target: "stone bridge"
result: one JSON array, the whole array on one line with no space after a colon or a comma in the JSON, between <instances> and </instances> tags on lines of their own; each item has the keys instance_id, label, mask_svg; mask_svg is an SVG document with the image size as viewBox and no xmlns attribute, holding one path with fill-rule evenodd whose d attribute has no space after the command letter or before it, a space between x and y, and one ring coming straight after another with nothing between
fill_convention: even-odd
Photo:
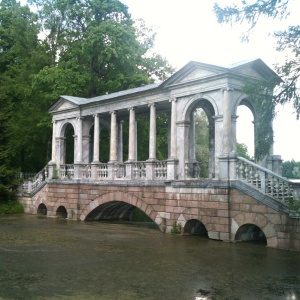
<instances>
[{"instance_id":1,"label":"stone bridge","mask_svg":"<svg viewBox=\"0 0 300 300\"><path fill-rule=\"evenodd\" d=\"M201 234L217 240L228 241L264 239L269 247L296 250L300 250L300 235L299 214L289 209L289 202L299 200L300 186L281 176L281 157L270 153L259 164L236 155L236 131L237 109L239 105L246 105L253 114L255 136L260 119L260 114L251 98L243 92L244 80L256 81L278 76L260 60L253 60L226 68L194 62L190 63L163 82L88 99L62 95L50 108L53 120L52 158L45 168L32 178L25 178L19 196L27 213L42 214L52 217L58 216L72 220L131 220L133 209L138 208L151 218L163 232L170 233L174 227L184 234ZM204 162L197 157L195 121L197 109L202 109L207 116L208 152ZM138 160L138 144L140 136L137 119L146 117L149 121L148 132L149 149L148 160ZM157 159L157 117L165 115L167 134L164 139L168 156L163 159ZM209 169L205 176L201 175L203 163ZM105 148L109 149L107 161L102 154ZM106 141L103 132L108 133ZM128 139L123 135L128 133ZM122 129L127 126L128 131Z\"/></svg>"}]
</instances>

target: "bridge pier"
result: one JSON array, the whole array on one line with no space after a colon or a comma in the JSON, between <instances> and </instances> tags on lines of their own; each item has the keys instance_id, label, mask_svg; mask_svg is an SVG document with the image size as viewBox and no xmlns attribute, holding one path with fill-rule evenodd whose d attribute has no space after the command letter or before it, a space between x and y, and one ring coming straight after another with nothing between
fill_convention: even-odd
<instances>
[{"instance_id":1,"label":"bridge pier","mask_svg":"<svg viewBox=\"0 0 300 300\"><path fill-rule=\"evenodd\" d=\"M110 213L114 218L121 217L133 207L137 207L149 216L159 227L162 232L171 233L175 223L184 232L186 224L192 220L199 221L207 232L207 236L211 239L226 241L235 241L238 230L244 225L251 224L259 228L266 237L267 246L277 248L295 250L300 251L300 226L299 219L292 219L288 216L275 210L233 187L228 186L227 182L211 180L193 181L184 181L168 183L160 182L154 182L150 185L145 186L142 182L137 181L133 182L99 182L69 181L51 180L43 188L32 197L24 197L19 199L23 205L26 213L37 214L41 203L47 210L47 216L52 217L57 216L59 207L64 207L66 211L68 220L85 220L91 216L100 216L108 218ZM250 232L248 237L255 234Z\"/></svg>"}]
</instances>

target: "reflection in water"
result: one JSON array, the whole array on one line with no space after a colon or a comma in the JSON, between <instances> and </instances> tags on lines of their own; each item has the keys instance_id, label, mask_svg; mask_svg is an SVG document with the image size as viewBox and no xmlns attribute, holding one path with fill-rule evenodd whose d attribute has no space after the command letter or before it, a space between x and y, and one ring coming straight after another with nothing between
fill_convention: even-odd
<instances>
[{"instance_id":1,"label":"reflection in water","mask_svg":"<svg viewBox=\"0 0 300 300\"><path fill-rule=\"evenodd\" d=\"M215 241L199 236L184 236L164 234L157 230L138 225L105 223L101 222L79 222L25 215L0 217L0 299L72 299L103 300L114 299L129 300L144 299L149 300L166 299L186 300L243 299L270 299L298 300L300 296L300 253L267 248L259 244L247 243L226 243Z\"/></svg>"}]
</instances>

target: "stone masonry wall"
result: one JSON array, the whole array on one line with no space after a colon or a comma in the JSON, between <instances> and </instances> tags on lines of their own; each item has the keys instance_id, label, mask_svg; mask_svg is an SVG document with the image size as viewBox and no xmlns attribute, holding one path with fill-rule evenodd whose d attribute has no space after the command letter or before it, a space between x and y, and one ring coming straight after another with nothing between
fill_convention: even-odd
<instances>
[{"instance_id":1,"label":"stone masonry wall","mask_svg":"<svg viewBox=\"0 0 300 300\"><path fill-rule=\"evenodd\" d=\"M59 206L64 206L68 214L68 219L83 220L95 208L102 204L112 201L122 201L136 206L152 218L160 227L162 231L170 232L174 222L184 227L187 221L193 219L201 221L205 226L211 239L224 240L234 240L237 231L243 224L254 224L262 229L267 239L268 246L278 248L300 250L300 227L299 220L293 220L286 216L279 213L254 199L232 188L229 195L227 188L179 187L169 185L145 186L137 182L136 186L126 186L126 182L121 185L94 184L65 182L48 182L36 195L31 198L24 198L20 199L24 206L26 213L36 214L39 204L43 203L47 206L48 216L54 217Z\"/></svg>"}]
</instances>

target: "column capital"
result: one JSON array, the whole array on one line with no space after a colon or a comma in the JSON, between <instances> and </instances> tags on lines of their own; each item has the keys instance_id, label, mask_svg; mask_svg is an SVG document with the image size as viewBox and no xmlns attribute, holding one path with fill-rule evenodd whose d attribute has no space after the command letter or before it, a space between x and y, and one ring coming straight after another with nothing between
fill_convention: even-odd
<instances>
[{"instance_id":1,"label":"column capital","mask_svg":"<svg viewBox=\"0 0 300 300\"><path fill-rule=\"evenodd\" d=\"M169 102L177 102L177 98L175 97L170 97L169 100Z\"/></svg>"},{"instance_id":2,"label":"column capital","mask_svg":"<svg viewBox=\"0 0 300 300\"><path fill-rule=\"evenodd\" d=\"M153 102L149 102L148 105L148 107L156 107L157 103Z\"/></svg>"},{"instance_id":3,"label":"column capital","mask_svg":"<svg viewBox=\"0 0 300 300\"><path fill-rule=\"evenodd\" d=\"M227 92L236 90L232 87L228 86L226 87L221 88L222 93L223 92L227 91Z\"/></svg>"},{"instance_id":4,"label":"column capital","mask_svg":"<svg viewBox=\"0 0 300 300\"><path fill-rule=\"evenodd\" d=\"M85 118L82 116L80 116L75 118L78 120L83 120Z\"/></svg>"},{"instance_id":5,"label":"column capital","mask_svg":"<svg viewBox=\"0 0 300 300\"><path fill-rule=\"evenodd\" d=\"M132 107L128 108L128 111L135 111L136 109L136 107Z\"/></svg>"},{"instance_id":6,"label":"column capital","mask_svg":"<svg viewBox=\"0 0 300 300\"><path fill-rule=\"evenodd\" d=\"M102 115L99 113L95 113L94 112L93 117L100 117Z\"/></svg>"},{"instance_id":7,"label":"column capital","mask_svg":"<svg viewBox=\"0 0 300 300\"><path fill-rule=\"evenodd\" d=\"M117 110L113 110L108 112L110 113L108 114L116 114L117 112Z\"/></svg>"}]
</instances>

